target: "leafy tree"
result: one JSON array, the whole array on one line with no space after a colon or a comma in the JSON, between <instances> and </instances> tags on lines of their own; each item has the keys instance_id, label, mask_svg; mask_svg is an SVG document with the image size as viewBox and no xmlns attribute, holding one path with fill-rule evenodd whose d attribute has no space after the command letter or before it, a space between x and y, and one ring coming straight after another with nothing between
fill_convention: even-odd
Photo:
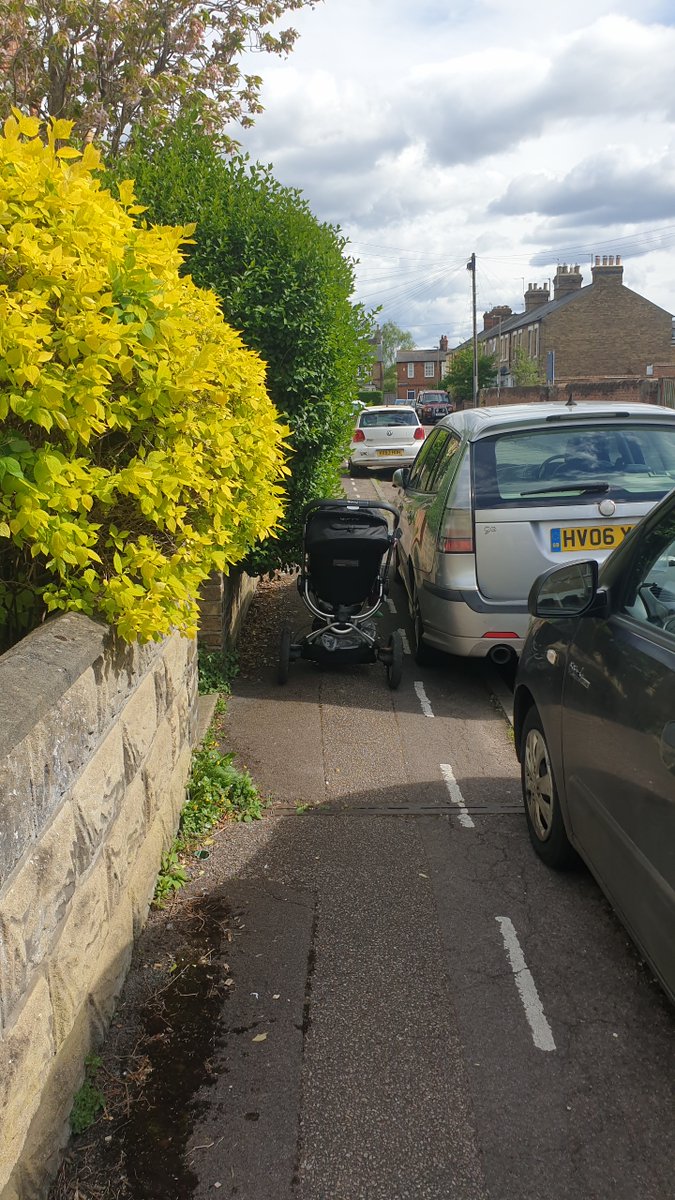
<instances>
[{"instance_id":1,"label":"leafy tree","mask_svg":"<svg viewBox=\"0 0 675 1200\"><path fill-rule=\"evenodd\" d=\"M70 134L70 123L56 120L45 134L38 120L20 115L7 119L0 142L0 641L6 646L39 621L45 610L77 610L109 621L124 639L149 640L175 629L192 635L197 624L197 591L211 572L241 561L254 540L276 528L282 513L285 434L264 385L264 365L223 319L216 297L182 275L181 243L192 229L139 228L131 181L121 183L118 202L98 181L99 153L89 144L82 153L62 143Z\"/></svg>"},{"instance_id":2,"label":"leafy tree","mask_svg":"<svg viewBox=\"0 0 675 1200\"><path fill-rule=\"evenodd\" d=\"M163 122L179 113L186 98L198 106L204 126L214 136L220 136L223 125L236 121L246 127L260 110L260 76L243 74L237 61L249 49L287 55L298 35L291 28L274 33L271 27L287 12L316 4L316 0L189 0L0 0L0 111L5 117L14 105L38 115L74 119L79 137L94 136L102 140L110 153L116 153L130 129L153 120Z\"/></svg>"},{"instance_id":3,"label":"leafy tree","mask_svg":"<svg viewBox=\"0 0 675 1200\"><path fill-rule=\"evenodd\" d=\"M397 389L397 379L396 364L392 363L384 369L383 376L383 389L384 393L396 393Z\"/></svg>"},{"instance_id":4,"label":"leafy tree","mask_svg":"<svg viewBox=\"0 0 675 1200\"><path fill-rule=\"evenodd\" d=\"M523 347L518 347L514 353L511 368L511 372L515 386L534 386L542 383L544 379L543 374L536 360L530 359Z\"/></svg>"},{"instance_id":5,"label":"leafy tree","mask_svg":"<svg viewBox=\"0 0 675 1200\"><path fill-rule=\"evenodd\" d=\"M442 382L441 386L452 393L455 400L469 405L473 398L473 348L469 346L458 350L453 354L449 368ZM490 386L495 376L496 367L494 358L478 351L478 388Z\"/></svg>"},{"instance_id":6,"label":"leafy tree","mask_svg":"<svg viewBox=\"0 0 675 1200\"><path fill-rule=\"evenodd\" d=\"M277 408L284 414L292 432L288 502L283 529L248 558L251 572L267 572L300 562L303 507L312 499L339 494L341 466L353 424L353 403L357 397L359 375L371 354L372 321L362 307L352 302L355 266L345 255L346 240L337 229L317 221L298 191L280 186L267 168L236 157L224 161L192 119L186 116L161 138L141 137L117 168L133 177L149 220L164 223L196 222L194 241L187 265L196 283L216 290L226 317L267 363L267 386Z\"/></svg>"},{"instance_id":7,"label":"leafy tree","mask_svg":"<svg viewBox=\"0 0 675 1200\"><path fill-rule=\"evenodd\" d=\"M396 354L399 349L410 350L415 349L415 342L411 333L402 329L393 322L387 320L381 327L383 362L384 366L383 377L383 391L396 394L397 388Z\"/></svg>"},{"instance_id":8,"label":"leafy tree","mask_svg":"<svg viewBox=\"0 0 675 1200\"><path fill-rule=\"evenodd\" d=\"M388 321L381 326L383 362L386 368L395 363L397 350L411 350L415 348L415 342L411 333L400 328L394 322Z\"/></svg>"}]
</instances>

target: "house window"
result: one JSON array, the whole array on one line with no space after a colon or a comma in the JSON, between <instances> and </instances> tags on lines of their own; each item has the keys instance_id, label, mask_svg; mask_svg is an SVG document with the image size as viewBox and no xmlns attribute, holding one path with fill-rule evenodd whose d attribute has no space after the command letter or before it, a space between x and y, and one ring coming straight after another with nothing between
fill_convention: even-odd
<instances>
[{"instance_id":1,"label":"house window","mask_svg":"<svg viewBox=\"0 0 675 1200\"><path fill-rule=\"evenodd\" d=\"M410 400L414 401L416 398L416 393L414 388L412 389L407 389L407 399Z\"/></svg>"},{"instance_id":2,"label":"house window","mask_svg":"<svg viewBox=\"0 0 675 1200\"><path fill-rule=\"evenodd\" d=\"M414 378L414 366L415 366L414 362L407 362L407 376L410 380Z\"/></svg>"},{"instance_id":3,"label":"house window","mask_svg":"<svg viewBox=\"0 0 675 1200\"><path fill-rule=\"evenodd\" d=\"M435 376L435 362L424 362L424 377L427 379L433 379Z\"/></svg>"}]
</instances>

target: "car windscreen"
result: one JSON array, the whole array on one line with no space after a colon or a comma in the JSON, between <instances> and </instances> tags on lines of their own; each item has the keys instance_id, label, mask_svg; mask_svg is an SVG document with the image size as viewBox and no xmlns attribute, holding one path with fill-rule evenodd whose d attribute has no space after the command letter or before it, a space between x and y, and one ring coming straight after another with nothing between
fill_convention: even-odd
<instances>
[{"instance_id":1,"label":"car windscreen","mask_svg":"<svg viewBox=\"0 0 675 1200\"><path fill-rule=\"evenodd\" d=\"M418 420L415 413L411 411L393 411L384 412L366 412L362 414L359 420L359 426L364 429L369 428L387 427L418 426Z\"/></svg>"},{"instance_id":2,"label":"car windscreen","mask_svg":"<svg viewBox=\"0 0 675 1200\"><path fill-rule=\"evenodd\" d=\"M628 418L620 424L556 425L551 427L502 432L482 438L473 445L474 482L477 508L577 504L586 498L597 501L598 495L605 494L616 500L655 501L675 486L675 424L640 423L639 418Z\"/></svg>"}]
</instances>

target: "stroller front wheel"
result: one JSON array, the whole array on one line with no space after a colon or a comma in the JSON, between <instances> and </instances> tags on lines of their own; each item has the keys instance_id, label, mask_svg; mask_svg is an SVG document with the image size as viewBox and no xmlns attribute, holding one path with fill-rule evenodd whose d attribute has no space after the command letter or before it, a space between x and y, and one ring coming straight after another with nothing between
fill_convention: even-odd
<instances>
[{"instance_id":1,"label":"stroller front wheel","mask_svg":"<svg viewBox=\"0 0 675 1200\"><path fill-rule=\"evenodd\" d=\"M390 689L395 690L399 685L401 681L403 668L403 647L401 637L399 632L396 629L392 634L387 650L389 653L389 660L386 665L386 669L387 681Z\"/></svg>"},{"instance_id":2,"label":"stroller front wheel","mask_svg":"<svg viewBox=\"0 0 675 1200\"><path fill-rule=\"evenodd\" d=\"M278 683L282 685L287 682L289 674L291 643L291 633L289 629L284 629L281 635L278 664Z\"/></svg>"}]
</instances>

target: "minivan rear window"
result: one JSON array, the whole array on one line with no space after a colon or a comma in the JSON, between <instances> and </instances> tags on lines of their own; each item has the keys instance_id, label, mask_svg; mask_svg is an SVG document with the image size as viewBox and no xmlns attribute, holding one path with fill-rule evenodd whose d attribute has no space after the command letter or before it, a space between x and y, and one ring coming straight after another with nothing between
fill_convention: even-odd
<instances>
[{"instance_id":1,"label":"minivan rear window","mask_svg":"<svg viewBox=\"0 0 675 1200\"><path fill-rule=\"evenodd\" d=\"M585 498L597 502L597 494L604 493L617 500L654 501L675 487L675 425L640 424L639 419L615 425L560 426L499 433L482 438L473 445L474 484L477 507L526 506L577 504Z\"/></svg>"}]
</instances>

